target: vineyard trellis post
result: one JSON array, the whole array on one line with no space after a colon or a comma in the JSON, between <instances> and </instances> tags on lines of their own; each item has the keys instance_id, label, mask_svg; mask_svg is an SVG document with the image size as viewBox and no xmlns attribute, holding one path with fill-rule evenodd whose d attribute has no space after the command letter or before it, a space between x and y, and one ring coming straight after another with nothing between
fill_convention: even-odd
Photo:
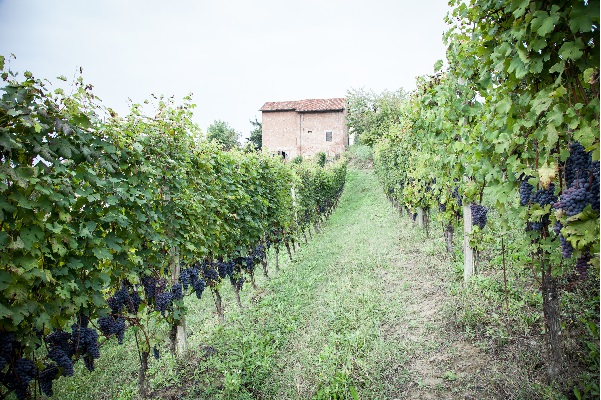
<instances>
[{"instance_id":1,"label":"vineyard trellis post","mask_svg":"<svg viewBox=\"0 0 601 400\"><path fill-rule=\"evenodd\" d=\"M475 274L474 250L471 247L469 241L472 230L473 224L472 219L471 210L469 205L464 205L463 208L464 234L464 242L463 246L464 254L464 281L467 281L471 276Z\"/></svg>"},{"instance_id":2,"label":"vineyard trellis post","mask_svg":"<svg viewBox=\"0 0 601 400\"><path fill-rule=\"evenodd\" d=\"M183 315L180 320L178 325L173 324L172 341L173 339L172 348L179 354L183 354L187 347L187 338L185 318ZM172 277L172 283L177 283L178 281L181 270L179 252L177 248L173 248L172 251L171 263Z\"/></svg>"}]
</instances>

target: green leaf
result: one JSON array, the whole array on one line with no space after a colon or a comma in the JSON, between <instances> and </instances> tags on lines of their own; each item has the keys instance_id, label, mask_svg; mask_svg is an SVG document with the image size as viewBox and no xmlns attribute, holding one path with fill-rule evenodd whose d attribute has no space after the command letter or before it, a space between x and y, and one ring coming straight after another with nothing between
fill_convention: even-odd
<instances>
[{"instance_id":1,"label":"green leaf","mask_svg":"<svg viewBox=\"0 0 601 400\"><path fill-rule=\"evenodd\" d=\"M440 59L434 64L434 72L437 72L441 70L443 66L443 61L444 60Z\"/></svg>"},{"instance_id":2,"label":"green leaf","mask_svg":"<svg viewBox=\"0 0 601 400\"><path fill-rule=\"evenodd\" d=\"M540 36L545 37L552 32L555 26L559 20L559 15L555 13L550 15L545 11L540 10L534 13L534 17L531 22L531 26L532 30L536 32Z\"/></svg>"},{"instance_id":3,"label":"green leaf","mask_svg":"<svg viewBox=\"0 0 601 400\"><path fill-rule=\"evenodd\" d=\"M576 2L571 5L572 9L569 16L569 25L572 32L575 33L581 32L583 33L592 32L596 21L597 28L598 30L598 25L600 12L598 0L590 0L587 5L582 1Z\"/></svg>"},{"instance_id":4,"label":"green leaf","mask_svg":"<svg viewBox=\"0 0 601 400\"><path fill-rule=\"evenodd\" d=\"M576 60L582 57L583 53L582 50L583 46L582 41L578 40L576 41L565 42L561 47L559 51L560 56L565 60L569 59Z\"/></svg>"}]
</instances>

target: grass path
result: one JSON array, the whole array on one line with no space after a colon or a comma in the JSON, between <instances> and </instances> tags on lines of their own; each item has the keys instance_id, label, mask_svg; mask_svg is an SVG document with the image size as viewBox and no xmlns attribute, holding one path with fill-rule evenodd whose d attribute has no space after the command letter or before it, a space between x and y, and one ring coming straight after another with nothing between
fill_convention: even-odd
<instances>
[{"instance_id":1,"label":"grass path","mask_svg":"<svg viewBox=\"0 0 601 400\"><path fill-rule=\"evenodd\" d=\"M247 285L241 293L245 308L241 310L236 306L229 286L222 289L225 304L226 324L218 324L210 294L206 293L201 302L190 302L191 312L188 318L190 352L182 359L175 359L167 354L158 362L153 361L149 374L154 398L253 399L385 399L494 398L491 383L478 381L478 375L495 376L495 367L489 356L456 335L444 319L442 310L446 300L449 261L441 256L444 252L444 242L437 238L429 239L407 219L400 217L384 196L372 171L351 170L339 206L320 232L298 250L291 261L281 253L281 271L270 271L271 279L258 277L259 292ZM126 349L115 347L114 353L125 359L115 366L111 353L99 361L97 373L76 372L80 377L57 389L60 398L120 399L135 398L136 354L129 345Z\"/></svg>"}]
</instances>

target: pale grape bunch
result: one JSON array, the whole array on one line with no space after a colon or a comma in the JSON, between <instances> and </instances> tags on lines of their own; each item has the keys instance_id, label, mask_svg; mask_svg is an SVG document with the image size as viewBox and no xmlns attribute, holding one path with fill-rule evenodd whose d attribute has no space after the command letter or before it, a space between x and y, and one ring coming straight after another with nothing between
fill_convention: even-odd
<instances>
[{"instance_id":1,"label":"pale grape bunch","mask_svg":"<svg viewBox=\"0 0 601 400\"><path fill-rule=\"evenodd\" d=\"M487 214L488 210L485 206L475 204L471 204L470 209L472 217L472 224L479 226L481 230L486 226L487 220Z\"/></svg>"}]
</instances>

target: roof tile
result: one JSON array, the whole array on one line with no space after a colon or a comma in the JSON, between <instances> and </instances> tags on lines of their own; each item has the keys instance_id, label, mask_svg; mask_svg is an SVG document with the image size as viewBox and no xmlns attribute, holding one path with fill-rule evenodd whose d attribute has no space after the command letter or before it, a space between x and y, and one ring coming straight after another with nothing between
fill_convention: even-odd
<instances>
[{"instance_id":1,"label":"roof tile","mask_svg":"<svg viewBox=\"0 0 601 400\"><path fill-rule=\"evenodd\" d=\"M260 111L288 111L307 112L330 111L345 110L346 102L346 98L333 98L331 99L310 99L295 101L271 102L267 102L261 107Z\"/></svg>"}]
</instances>

